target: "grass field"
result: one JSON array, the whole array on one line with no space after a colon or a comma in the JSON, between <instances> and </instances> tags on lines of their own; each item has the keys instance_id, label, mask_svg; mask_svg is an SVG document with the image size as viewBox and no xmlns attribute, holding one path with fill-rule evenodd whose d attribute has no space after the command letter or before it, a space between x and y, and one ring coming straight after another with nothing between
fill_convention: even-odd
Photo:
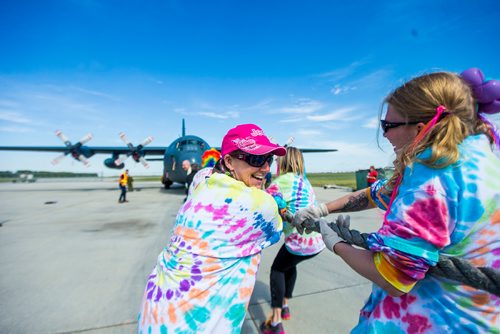
<instances>
[{"instance_id":1,"label":"grass field","mask_svg":"<svg viewBox=\"0 0 500 334\"><path fill-rule=\"evenodd\" d=\"M349 187L355 189L356 187L356 183L355 172L341 172L337 173L308 173L307 176L312 185L321 187L325 185L335 185ZM160 182L161 176L134 176L134 181L156 181Z\"/></svg>"},{"instance_id":2,"label":"grass field","mask_svg":"<svg viewBox=\"0 0 500 334\"><path fill-rule=\"evenodd\" d=\"M337 173L308 173L307 176L312 185L321 187L325 185L333 185L349 187L355 189L356 187L356 183L355 172L341 172ZM133 176L134 181L157 181L159 184L161 181L161 176ZM11 182L15 179L11 178L0 178L0 182Z\"/></svg>"},{"instance_id":3,"label":"grass field","mask_svg":"<svg viewBox=\"0 0 500 334\"><path fill-rule=\"evenodd\" d=\"M315 186L334 185L356 188L356 183L355 172L341 172L337 173L311 173L307 174L307 176L312 185ZM134 176L134 181L156 181L160 182L161 176Z\"/></svg>"},{"instance_id":4,"label":"grass field","mask_svg":"<svg viewBox=\"0 0 500 334\"><path fill-rule=\"evenodd\" d=\"M308 173L307 176L312 185L315 186L333 185L349 187L356 190L356 181L355 172L339 172L337 173Z\"/></svg>"},{"instance_id":5,"label":"grass field","mask_svg":"<svg viewBox=\"0 0 500 334\"><path fill-rule=\"evenodd\" d=\"M336 184L334 185L345 187L356 188L356 176L355 172L345 172L341 173L311 173L307 174L307 177L313 186L318 187L322 187L325 185ZM134 176L134 181L156 181L160 182L161 176Z\"/></svg>"},{"instance_id":6,"label":"grass field","mask_svg":"<svg viewBox=\"0 0 500 334\"><path fill-rule=\"evenodd\" d=\"M334 185L353 188L351 189L356 189L356 181L355 172L340 172L338 173L308 173L307 176L312 185L315 186L322 187L326 185ZM134 181L156 181L160 182L161 176L134 176Z\"/></svg>"}]
</instances>

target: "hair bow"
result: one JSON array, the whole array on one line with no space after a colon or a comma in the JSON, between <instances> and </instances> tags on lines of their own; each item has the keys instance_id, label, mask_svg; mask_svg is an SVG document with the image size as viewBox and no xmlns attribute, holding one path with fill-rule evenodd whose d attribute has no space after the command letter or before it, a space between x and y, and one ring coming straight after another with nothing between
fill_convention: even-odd
<instances>
[{"instance_id":1,"label":"hair bow","mask_svg":"<svg viewBox=\"0 0 500 334\"><path fill-rule=\"evenodd\" d=\"M461 77L465 80L472 90L474 98L477 99L479 116L483 122L490 124L490 133L492 136L495 144L500 151L500 133L494 123L487 119L482 113L492 114L500 112L500 81L496 80L492 80L484 81L484 76L481 70L477 68L471 68L461 73Z\"/></svg>"},{"instance_id":2,"label":"hair bow","mask_svg":"<svg viewBox=\"0 0 500 334\"><path fill-rule=\"evenodd\" d=\"M478 103L478 112L483 113L492 114L500 112L500 80L492 80L484 81L484 76L482 72L479 68L470 68L461 73L461 76L471 88L474 96Z\"/></svg>"}]
</instances>

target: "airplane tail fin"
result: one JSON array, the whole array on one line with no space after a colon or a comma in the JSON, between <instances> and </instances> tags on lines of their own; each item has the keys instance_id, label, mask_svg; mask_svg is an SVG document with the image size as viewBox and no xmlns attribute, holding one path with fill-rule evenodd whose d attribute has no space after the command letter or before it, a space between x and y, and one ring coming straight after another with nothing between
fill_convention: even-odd
<instances>
[{"instance_id":1,"label":"airplane tail fin","mask_svg":"<svg viewBox=\"0 0 500 334\"><path fill-rule=\"evenodd\" d=\"M183 138L186 134L185 133L185 119L182 119L182 136Z\"/></svg>"}]
</instances>

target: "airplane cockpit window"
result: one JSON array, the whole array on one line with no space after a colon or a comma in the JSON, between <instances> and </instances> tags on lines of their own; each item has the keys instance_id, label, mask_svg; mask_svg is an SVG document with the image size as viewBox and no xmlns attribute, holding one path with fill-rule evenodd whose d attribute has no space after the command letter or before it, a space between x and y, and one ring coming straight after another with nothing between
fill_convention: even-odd
<instances>
[{"instance_id":1,"label":"airplane cockpit window","mask_svg":"<svg viewBox=\"0 0 500 334\"><path fill-rule=\"evenodd\" d=\"M179 151L199 151L200 149L200 147L203 151L205 146L204 143L198 140L184 140L180 142L179 142L177 147Z\"/></svg>"}]
</instances>

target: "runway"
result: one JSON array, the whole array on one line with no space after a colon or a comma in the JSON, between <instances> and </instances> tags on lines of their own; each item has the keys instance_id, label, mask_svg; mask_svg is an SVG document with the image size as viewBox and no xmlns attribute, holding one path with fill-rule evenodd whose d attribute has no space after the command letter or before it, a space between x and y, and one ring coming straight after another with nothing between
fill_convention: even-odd
<instances>
[{"instance_id":1,"label":"runway","mask_svg":"<svg viewBox=\"0 0 500 334\"><path fill-rule=\"evenodd\" d=\"M169 239L175 217L184 197L184 188L164 190L158 182L135 182L136 191L128 193L129 203L118 204L119 191L115 181L65 181L67 182L0 183L0 283L1 333L135 333L137 316L147 276L155 264L156 258ZM355 273L331 252L325 251L316 257L299 265L294 297L291 301L292 319L284 323L286 333L345 333L357 323L359 310L369 294L371 283ZM258 326L270 312L269 270L280 244L264 250L256 284L242 333L259 333ZM376 230L382 218L382 212L376 209L351 215L351 227L366 232ZM327 201L346 194L343 190L315 188L319 201Z\"/></svg>"}]
</instances>

